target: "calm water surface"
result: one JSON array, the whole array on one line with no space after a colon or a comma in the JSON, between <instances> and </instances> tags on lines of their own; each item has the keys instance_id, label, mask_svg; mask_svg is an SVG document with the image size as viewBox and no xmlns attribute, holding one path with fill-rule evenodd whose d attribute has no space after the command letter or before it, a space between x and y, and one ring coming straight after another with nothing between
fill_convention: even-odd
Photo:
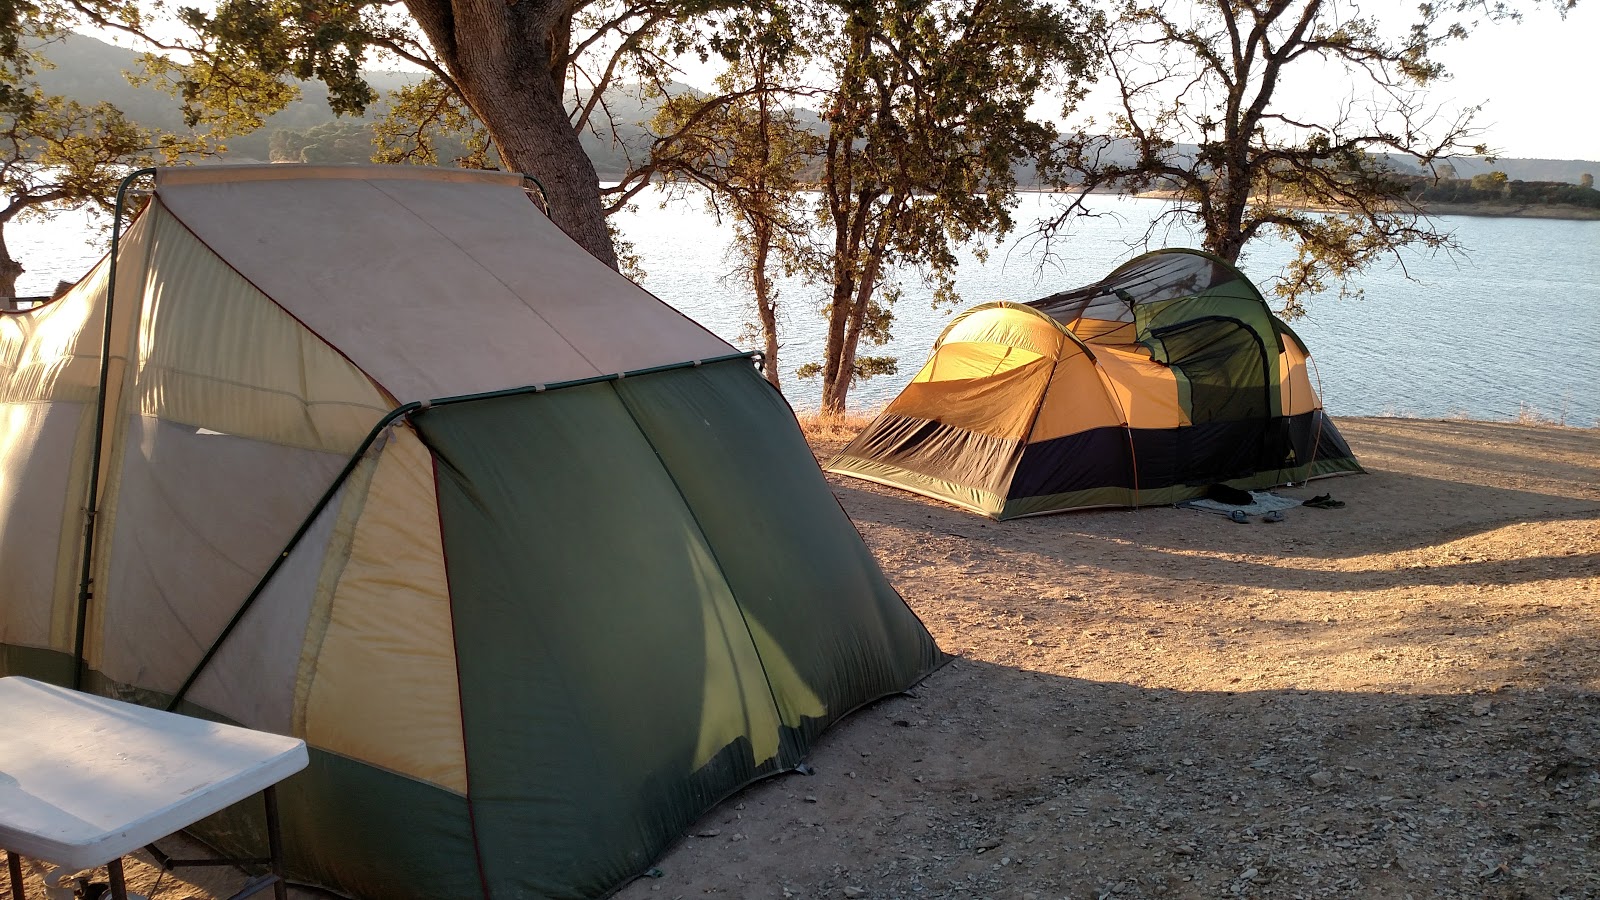
<instances>
[{"instance_id":1,"label":"calm water surface","mask_svg":"<svg viewBox=\"0 0 1600 900\"><path fill-rule=\"evenodd\" d=\"M1292 323L1311 349L1318 365L1325 407L1335 415L1463 416L1502 421L1530 413L1584 427L1600 426L1600 222L1505 218L1444 217L1437 220L1464 248L1456 257L1406 255L1406 272L1387 264L1363 274L1356 284L1365 297L1351 300L1331 294L1311 298L1308 316ZM618 223L642 261L646 288L738 346L754 348L743 324L753 318L745 288L725 275L732 269L726 255L730 231L689 202L660 207L657 196L648 194ZM1025 301L1096 280L1141 251L1146 225L1165 208L1163 201L1103 198L1094 203L1103 216L1082 222L1048 261L1033 241L1013 237L990 249L986 262L966 253L957 280L963 307L994 299ZM77 279L103 253L105 237L83 215L8 228L7 239L28 270L18 288L21 294L48 293L58 279ZM874 378L853 388L851 407L863 411L884 404L913 376L954 311L932 309L930 291L908 272L890 344L861 352L899 357L899 375ZM821 288L784 282L781 360L785 392L798 410L816 409L821 383L793 377L795 368L822 356ZM1262 241L1241 266L1261 284L1293 256L1286 245ZM1050 195L1027 195L1017 215L1019 223L1031 222L1055 201ZM1149 247L1193 245L1189 234L1162 230Z\"/></svg>"}]
</instances>

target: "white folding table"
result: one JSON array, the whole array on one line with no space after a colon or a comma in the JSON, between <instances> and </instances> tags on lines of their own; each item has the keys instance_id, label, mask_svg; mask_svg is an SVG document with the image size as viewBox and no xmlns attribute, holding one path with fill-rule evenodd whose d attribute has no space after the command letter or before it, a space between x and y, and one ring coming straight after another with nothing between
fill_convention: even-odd
<instances>
[{"instance_id":1,"label":"white folding table","mask_svg":"<svg viewBox=\"0 0 1600 900\"><path fill-rule=\"evenodd\" d=\"M279 900L286 898L274 785L308 765L305 743L298 739L205 721L12 676L0 679L0 845L7 853L13 900L22 900L21 855L57 865L65 874L106 866L113 898L127 900L120 858L255 794L264 793L270 856L265 859L229 861L161 861L165 866L241 862L268 864L271 873L251 880L235 897L245 897L272 885Z\"/></svg>"}]
</instances>

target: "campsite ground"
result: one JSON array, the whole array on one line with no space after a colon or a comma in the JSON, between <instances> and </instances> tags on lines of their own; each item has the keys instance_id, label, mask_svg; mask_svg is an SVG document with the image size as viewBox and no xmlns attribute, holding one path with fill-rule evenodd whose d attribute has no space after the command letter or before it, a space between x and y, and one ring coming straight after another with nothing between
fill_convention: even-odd
<instances>
[{"instance_id":1,"label":"campsite ground","mask_svg":"<svg viewBox=\"0 0 1600 900\"><path fill-rule=\"evenodd\" d=\"M622 900L715 896L763 898L1600 897L1600 430L1449 421L1349 418L1338 423L1370 473L1281 491L1296 498L1331 492L1344 509L1291 509L1284 523L1238 525L1210 513L1169 508L1088 512L997 523L889 488L829 476L836 493L901 592L953 659L913 692L867 707L824 736L813 755L814 776L785 775L745 790L705 815L658 864L660 874L625 887ZM220 896L221 884L171 887L165 898ZM843 434L812 434L822 458L843 446Z\"/></svg>"}]
</instances>

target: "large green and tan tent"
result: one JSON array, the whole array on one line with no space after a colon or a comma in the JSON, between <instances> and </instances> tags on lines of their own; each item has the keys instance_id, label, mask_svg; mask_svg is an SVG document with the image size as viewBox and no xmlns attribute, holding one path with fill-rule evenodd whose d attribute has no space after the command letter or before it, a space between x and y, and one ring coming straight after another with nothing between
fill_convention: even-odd
<instances>
[{"instance_id":1,"label":"large green and tan tent","mask_svg":"<svg viewBox=\"0 0 1600 900\"><path fill-rule=\"evenodd\" d=\"M999 302L976 306L955 319L935 343L930 359L903 391L826 469L899 487L1001 519L1090 507L1168 504L1199 497L1214 483L1252 490L1361 470L1348 446L1321 408L1309 352L1299 337L1272 312L1250 280L1227 262L1193 250L1160 250L1137 257L1095 284L1023 304Z\"/></svg>"},{"instance_id":2,"label":"large green and tan tent","mask_svg":"<svg viewBox=\"0 0 1600 900\"><path fill-rule=\"evenodd\" d=\"M306 739L313 762L279 789L292 878L365 898L596 897L638 874L704 810L755 778L797 767L820 731L856 707L913 685L941 659L929 635L888 583L827 487L785 402L735 349L584 253L538 210L521 176L390 167L257 166L162 169L148 175L147 203L107 257L61 299L0 318L0 674L20 674ZM260 806L239 806L199 830L223 849L260 849Z\"/></svg>"}]
</instances>

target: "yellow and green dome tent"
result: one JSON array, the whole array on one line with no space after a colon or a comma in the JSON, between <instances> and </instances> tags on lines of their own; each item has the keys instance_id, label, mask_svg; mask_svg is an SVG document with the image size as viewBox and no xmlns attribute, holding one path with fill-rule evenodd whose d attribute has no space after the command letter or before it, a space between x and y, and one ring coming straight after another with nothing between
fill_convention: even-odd
<instances>
[{"instance_id":1,"label":"yellow and green dome tent","mask_svg":"<svg viewBox=\"0 0 1600 900\"><path fill-rule=\"evenodd\" d=\"M1168 504L1201 496L1214 482L1252 489L1362 471L1345 441L1321 409L1309 352L1298 336L1272 312L1256 288L1232 265L1202 252L1172 249L1140 255L1097 283L1025 304L998 302L979 305L958 316L937 340L928 361L901 394L827 467L828 471L903 488L1000 519L1091 507Z\"/></svg>"},{"instance_id":2,"label":"yellow and green dome tent","mask_svg":"<svg viewBox=\"0 0 1600 900\"><path fill-rule=\"evenodd\" d=\"M278 788L291 878L380 900L602 896L641 871L704 810L751 780L798 766L820 731L856 707L913 685L942 659L929 634L888 583L826 485L786 403L733 348L585 253L537 209L520 175L406 168L277 166L156 169L144 209L95 269L57 301L0 317L0 675L20 674L306 739L312 764ZM259 809L241 806L203 825L202 837L257 856L264 842Z\"/></svg>"}]
</instances>

